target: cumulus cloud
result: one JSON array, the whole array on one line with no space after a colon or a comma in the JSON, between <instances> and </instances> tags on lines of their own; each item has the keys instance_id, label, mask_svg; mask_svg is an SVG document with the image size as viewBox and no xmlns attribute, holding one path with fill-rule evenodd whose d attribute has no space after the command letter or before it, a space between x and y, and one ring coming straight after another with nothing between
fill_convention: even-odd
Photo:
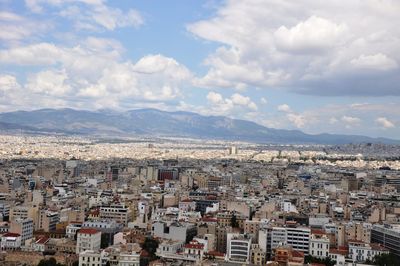
<instances>
[{"instance_id":1,"label":"cumulus cloud","mask_svg":"<svg viewBox=\"0 0 400 266\"><path fill-rule=\"evenodd\" d=\"M68 79L68 75L64 69L59 71L57 70L48 70L42 71L28 78L28 82L25 87L35 93L47 94L57 96L63 96L71 91L71 86L67 83Z\"/></svg>"},{"instance_id":2,"label":"cumulus cloud","mask_svg":"<svg viewBox=\"0 0 400 266\"><path fill-rule=\"evenodd\" d=\"M15 76L7 74L0 74L0 91L5 92L13 93L13 90L20 88L20 86Z\"/></svg>"},{"instance_id":3,"label":"cumulus cloud","mask_svg":"<svg viewBox=\"0 0 400 266\"><path fill-rule=\"evenodd\" d=\"M351 128L349 127L357 126L361 123L361 119L357 117L354 117L345 115L341 117L341 121L345 123L346 128Z\"/></svg>"},{"instance_id":4,"label":"cumulus cloud","mask_svg":"<svg viewBox=\"0 0 400 266\"><path fill-rule=\"evenodd\" d=\"M298 93L321 95L400 95L397 85L400 81L400 71L398 64L400 57L398 52L400 45L400 33L396 25L400 24L400 2L388 0L379 1L373 0L364 3L354 0L332 0L321 2L308 0L302 3L286 0L251 0L247 1L228 1L217 10L215 16L188 25L187 29L197 37L222 44L218 49L207 57L204 63L209 67L209 71L197 81L197 85L209 88L215 87L240 89L254 87L267 89L274 88L282 88ZM375 72L367 69L380 70Z\"/></svg>"},{"instance_id":5,"label":"cumulus cloud","mask_svg":"<svg viewBox=\"0 0 400 266\"><path fill-rule=\"evenodd\" d=\"M289 105L285 104L281 104L283 105L279 105L277 109L282 112L292 112L292 111Z\"/></svg>"},{"instance_id":6,"label":"cumulus cloud","mask_svg":"<svg viewBox=\"0 0 400 266\"><path fill-rule=\"evenodd\" d=\"M376 70L382 70L382 71L394 69L398 67L398 66L397 62L387 56L387 55L380 53L373 55L367 55L361 54L358 58L351 60L351 64L358 68L362 68Z\"/></svg>"},{"instance_id":7,"label":"cumulus cloud","mask_svg":"<svg viewBox=\"0 0 400 266\"><path fill-rule=\"evenodd\" d=\"M44 69L28 76L26 84L21 85L26 89L28 93L46 95L50 97L58 97L75 107L75 101L88 101L92 98L91 105L99 108L103 104L116 107L126 101L134 102L139 100L146 101L172 101L183 97L182 88L187 87L191 84L192 74L186 67L173 59L159 54L144 56L136 62L122 60L120 54L122 50L118 42L110 39L94 38L89 38L81 44L71 47L63 46L47 43L41 43L0 50L0 63L44 67Z\"/></svg>"},{"instance_id":8,"label":"cumulus cloud","mask_svg":"<svg viewBox=\"0 0 400 266\"><path fill-rule=\"evenodd\" d=\"M11 12L5 11L0 11L0 41L4 43L11 44L18 43L30 37L36 37L44 32L50 28L51 28L48 23L27 18Z\"/></svg>"},{"instance_id":9,"label":"cumulus cloud","mask_svg":"<svg viewBox=\"0 0 400 266\"><path fill-rule=\"evenodd\" d=\"M206 97L211 106L211 110L202 113L206 113L222 115L231 115L237 112L241 111L252 112L257 111L258 107L248 96L244 96L238 93L233 94L229 98L225 98L220 94L212 91L208 93Z\"/></svg>"},{"instance_id":10,"label":"cumulus cloud","mask_svg":"<svg viewBox=\"0 0 400 266\"><path fill-rule=\"evenodd\" d=\"M289 29L285 26L281 26L274 32L274 36L278 49L289 52L300 53L317 53L328 48L330 48L339 42L343 42L347 38L346 35L348 30L346 24L335 24L327 19L315 16L312 16L304 21L299 22L297 25Z\"/></svg>"},{"instance_id":11,"label":"cumulus cloud","mask_svg":"<svg viewBox=\"0 0 400 266\"><path fill-rule=\"evenodd\" d=\"M218 93L214 92L209 92L207 95L207 100L213 104L218 104L223 102L224 100L222 95Z\"/></svg>"},{"instance_id":12,"label":"cumulus cloud","mask_svg":"<svg viewBox=\"0 0 400 266\"><path fill-rule=\"evenodd\" d=\"M385 117L380 117L375 120L376 122L377 123L385 129L392 128L393 128L395 127L394 123L389 120Z\"/></svg>"}]
</instances>

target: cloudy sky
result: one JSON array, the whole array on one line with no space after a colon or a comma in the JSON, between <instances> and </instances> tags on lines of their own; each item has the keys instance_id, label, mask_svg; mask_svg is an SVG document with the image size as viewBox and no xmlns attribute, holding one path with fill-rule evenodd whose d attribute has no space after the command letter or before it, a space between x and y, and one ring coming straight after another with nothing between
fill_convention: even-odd
<instances>
[{"instance_id":1,"label":"cloudy sky","mask_svg":"<svg viewBox=\"0 0 400 266\"><path fill-rule=\"evenodd\" d=\"M172 111L177 110L192 111L207 115L220 115L251 120L270 127L302 130L309 133L326 132L400 138L400 0L303 0L299 1L283 0L210 1L184 0L155 1L67 0L0 0L0 111L27 110L42 108L113 109L121 110L149 107Z\"/></svg>"}]
</instances>

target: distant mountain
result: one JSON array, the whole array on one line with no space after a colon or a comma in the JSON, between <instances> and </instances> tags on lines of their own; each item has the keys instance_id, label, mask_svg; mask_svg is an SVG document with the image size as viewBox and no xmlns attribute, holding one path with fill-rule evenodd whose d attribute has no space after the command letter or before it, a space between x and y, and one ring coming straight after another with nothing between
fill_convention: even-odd
<instances>
[{"instance_id":1,"label":"distant mountain","mask_svg":"<svg viewBox=\"0 0 400 266\"><path fill-rule=\"evenodd\" d=\"M288 130L268 128L249 121L233 119L221 116L204 116L189 112L167 112L154 109L142 109L119 112L107 110L91 111L68 109L41 109L33 111L21 111L0 113L0 130L18 130L30 132L52 132L72 134L118 136L141 135L148 136L183 137L249 141L263 143L285 143L296 144L303 143L326 144L362 143L369 142L373 143L400 144L399 140L380 138L372 138L364 136L350 135L321 134L315 135L306 134L298 130Z\"/></svg>"}]
</instances>

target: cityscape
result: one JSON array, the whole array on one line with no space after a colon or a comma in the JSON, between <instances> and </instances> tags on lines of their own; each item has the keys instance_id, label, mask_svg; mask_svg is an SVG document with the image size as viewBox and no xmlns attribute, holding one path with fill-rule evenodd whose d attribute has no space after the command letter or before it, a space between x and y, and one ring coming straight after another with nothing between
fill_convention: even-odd
<instances>
[{"instance_id":1,"label":"cityscape","mask_svg":"<svg viewBox=\"0 0 400 266\"><path fill-rule=\"evenodd\" d=\"M0 0L0 266L186 266L400 266L400 1L390 0L298 0L213 0L127 1L105 0Z\"/></svg>"},{"instance_id":2,"label":"cityscape","mask_svg":"<svg viewBox=\"0 0 400 266\"><path fill-rule=\"evenodd\" d=\"M190 139L162 139L152 140L141 138L119 139L101 139L73 136L1 135L0 195L2 264L7 265L37 265L45 258L54 258L62 265L230 265L238 264L259 265L372 265L381 256L400 256L400 233L399 216L400 160L395 146L367 144L341 146L260 144L211 140L205 141Z\"/></svg>"}]
</instances>

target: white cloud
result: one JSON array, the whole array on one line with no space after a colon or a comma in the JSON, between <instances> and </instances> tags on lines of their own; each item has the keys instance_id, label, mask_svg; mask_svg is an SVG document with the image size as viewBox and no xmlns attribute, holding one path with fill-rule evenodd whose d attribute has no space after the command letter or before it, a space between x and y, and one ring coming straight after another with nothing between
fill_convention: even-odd
<instances>
[{"instance_id":1,"label":"white cloud","mask_svg":"<svg viewBox=\"0 0 400 266\"><path fill-rule=\"evenodd\" d=\"M279 105L277 109L282 112L292 112L292 111L289 105L285 104L281 104L283 105Z\"/></svg>"},{"instance_id":2,"label":"white cloud","mask_svg":"<svg viewBox=\"0 0 400 266\"><path fill-rule=\"evenodd\" d=\"M211 105L212 109L207 111L209 113L221 115L228 115L237 114L237 112L247 111L254 112L259 108L257 106L248 96L244 96L238 93L233 94L230 98L224 98L221 94L214 92L209 92L206 97L208 101Z\"/></svg>"},{"instance_id":3,"label":"white cloud","mask_svg":"<svg viewBox=\"0 0 400 266\"><path fill-rule=\"evenodd\" d=\"M336 24L324 18L313 16L304 21L299 22L297 25L289 29L285 26L281 26L273 33L277 44L277 48L285 51L299 53L316 53L331 47L348 38L345 36L347 33L347 26L344 24Z\"/></svg>"},{"instance_id":4,"label":"white cloud","mask_svg":"<svg viewBox=\"0 0 400 266\"><path fill-rule=\"evenodd\" d=\"M9 93L13 93L12 91L16 89L20 88L20 86L15 76L14 76L7 74L0 74L0 91Z\"/></svg>"},{"instance_id":5,"label":"white cloud","mask_svg":"<svg viewBox=\"0 0 400 266\"><path fill-rule=\"evenodd\" d=\"M70 92L72 88L68 83L68 76L65 70L58 71L56 70L46 70L38 73L28 78L28 83L26 84L26 88L35 93L46 94L56 96L62 96Z\"/></svg>"},{"instance_id":6,"label":"white cloud","mask_svg":"<svg viewBox=\"0 0 400 266\"><path fill-rule=\"evenodd\" d=\"M213 104L218 104L223 102L224 100L222 95L218 93L213 92L209 92L207 95L207 100Z\"/></svg>"},{"instance_id":7,"label":"white cloud","mask_svg":"<svg viewBox=\"0 0 400 266\"><path fill-rule=\"evenodd\" d=\"M28 93L46 95L50 97L58 97L69 103L76 107L76 102L93 100L84 108L92 108L89 106L100 106L104 103L117 107L119 103L127 105L139 100L160 102L176 100L184 97L182 89L190 86L193 74L185 67L172 58L161 55L148 55L141 58L136 62L122 61L121 56L123 49L119 43L111 39L106 39L90 37L73 47L59 46L48 43L41 43L0 50L0 62L5 64L26 65L32 65L44 68L36 73L32 73L28 76L27 83L22 86L28 89Z\"/></svg>"},{"instance_id":8,"label":"white cloud","mask_svg":"<svg viewBox=\"0 0 400 266\"><path fill-rule=\"evenodd\" d=\"M262 97L260 100L260 102L264 105L268 103L268 100L266 98Z\"/></svg>"},{"instance_id":9,"label":"white cloud","mask_svg":"<svg viewBox=\"0 0 400 266\"><path fill-rule=\"evenodd\" d=\"M347 116L345 115L341 117L341 121L345 123L347 128L354 126L358 126L361 122L361 119L357 117Z\"/></svg>"},{"instance_id":10,"label":"white cloud","mask_svg":"<svg viewBox=\"0 0 400 266\"><path fill-rule=\"evenodd\" d=\"M294 124L297 128L303 128L305 126L306 122L306 118L302 115L293 113L288 113L287 116L288 120Z\"/></svg>"},{"instance_id":11,"label":"white cloud","mask_svg":"<svg viewBox=\"0 0 400 266\"><path fill-rule=\"evenodd\" d=\"M51 65L62 59L61 55L64 51L53 44L47 43L39 43L26 46L15 47L10 49L0 50L0 61L4 64L29 65Z\"/></svg>"},{"instance_id":12,"label":"white cloud","mask_svg":"<svg viewBox=\"0 0 400 266\"><path fill-rule=\"evenodd\" d=\"M10 44L18 43L30 37L36 37L50 28L48 24L44 22L29 19L14 13L5 11L0 11L0 41L5 43Z\"/></svg>"},{"instance_id":13,"label":"white cloud","mask_svg":"<svg viewBox=\"0 0 400 266\"><path fill-rule=\"evenodd\" d=\"M329 119L329 123L332 124L336 124L338 121L338 119L334 117L332 117Z\"/></svg>"},{"instance_id":14,"label":"white cloud","mask_svg":"<svg viewBox=\"0 0 400 266\"><path fill-rule=\"evenodd\" d=\"M388 0L370 0L366 3L355 0L329 0L322 3L309 0L302 2L286 0L249 0L247 1L227 1L218 8L215 16L188 25L187 29L197 37L222 44L203 61L209 68L208 72L197 80L197 85L209 88L231 88L238 89L258 87L266 89L281 88L296 92L321 95L400 95L397 86L400 82L400 74L397 62L400 62L400 32L396 25L400 24L400 2ZM365 68L382 70L378 72L366 72ZM379 93L375 90L380 87Z\"/></svg>"},{"instance_id":15,"label":"white cloud","mask_svg":"<svg viewBox=\"0 0 400 266\"><path fill-rule=\"evenodd\" d=\"M125 11L118 8L111 7L105 4L105 1L97 0L26 0L25 3L28 9L32 12L37 13L41 13L49 6L61 10L57 13L63 17L69 19L75 23L75 27L79 30L84 30L97 31L105 29L111 31L117 28L128 27L132 27L136 28L142 25L145 22L142 16L136 9L129 9Z\"/></svg>"},{"instance_id":16,"label":"white cloud","mask_svg":"<svg viewBox=\"0 0 400 266\"><path fill-rule=\"evenodd\" d=\"M375 120L375 121L385 129L392 128L396 127L395 126L394 123L389 120L385 117L380 117Z\"/></svg>"},{"instance_id":17,"label":"white cloud","mask_svg":"<svg viewBox=\"0 0 400 266\"><path fill-rule=\"evenodd\" d=\"M252 101L251 100L249 97L241 95L241 94L236 93L231 96L231 99L233 103L234 104L248 107L250 109L254 110L254 111L258 109L257 105Z\"/></svg>"},{"instance_id":18,"label":"white cloud","mask_svg":"<svg viewBox=\"0 0 400 266\"><path fill-rule=\"evenodd\" d=\"M351 64L356 67L359 68L369 69L376 70L382 70L382 71L394 69L398 67L398 65L396 61L381 53L377 53L379 54L371 55L367 55L361 54L358 58L351 60Z\"/></svg>"},{"instance_id":19,"label":"white cloud","mask_svg":"<svg viewBox=\"0 0 400 266\"><path fill-rule=\"evenodd\" d=\"M104 6L100 6L95 8L94 13L92 16L93 20L98 24L109 30L113 30L118 27L126 27L131 26L136 28L143 24L144 22L142 17L138 11L131 9L128 12L124 13L119 9L114 9Z\"/></svg>"}]
</instances>

